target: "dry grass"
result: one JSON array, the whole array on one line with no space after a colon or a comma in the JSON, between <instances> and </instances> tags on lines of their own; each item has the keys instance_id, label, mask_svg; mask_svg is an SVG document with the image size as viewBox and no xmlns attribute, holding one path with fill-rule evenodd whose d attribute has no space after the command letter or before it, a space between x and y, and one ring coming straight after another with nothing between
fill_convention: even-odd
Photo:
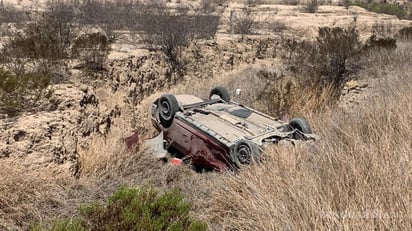
<instances>
[{"instance_id":1,"label":"dry grass","mask_svg":"<svg viewBox=\"0 0 412 231\"><path fill-rule=\"evenodd\" d=\"M52 168L32 172L12 162L0 160L0 229L13 229L26 228L32 221L46 221L54 216L69 216L81 202L104 198L121 184L136 185L149 183L164 189L181 188L188 199L194 202L194 216L208 222L210 230L345 229L402 229L407 230L412 228L412 197L410 191L412 187L412 137L411 133L412 109L411 81L412 65L412 44L400 44L394 54L388 51L373 53L367 57L370 67L364 70L361 75L380 82L380 88L371 93L367 103L350 112L334 108L325 107L320 113L311 111L323 104L323 100L327 101L327 90L316 98L308 91L295 91L291 111L309 118L315 132L323 138L312 146L298 145L291 147L278 146L267 150L263 163L242 170L239 174L196 173L188 166L177 167L155 160L145 151L129 152L120 138L128 137L123 128L114 129L105 137L94 137L89 149L80 151L82 175L78 181ZM262 109L269 108L270 99L265 104L256 97L265 84L256 74L260 69L247 69L206 81L191 80L169 90L173 93L191 93L206 97L211 87L218 85L226 86L232 91L238 87L243 88L242 101ZM150 103L162 93L156 93L143 101L136 109L136 127L143 129L143 137L155 134L148 118Z\"/></svg>"},{"instance_id":2,"label":"dry grass","mask_svg":"<svg viewBox=\"0 0 412 231\"><path fill-rule=\"evenodd\" d=\"M17 162L10 160L0 160L0 230L12 230L27 229L28 226L35 222L47 220L55 216L64 216L71 215L75 210L78 203L91 198L95 192L89 191L90 187L88 182L77 181L70 176L66 171L62 171L60 167L52 165L46 168L39 170L33 170L22 166Z\"/></svg>"},{"instance_id":3,"label":"dry grass","mask_svg":"<svg viewBox=\"0 0 412 231\"><path fill-rule=\"evenodd\" d=\"M378 53L370 57L374 63L365 73L375 73L375 68L379 67L387 73L382 79L381 88L375 94L371 94L370 101L353 112L334 109L310 117L315 130L323 139L310 147L278 147L268 151L264 162L260 165L245 169L238 175L223 178L219 184L212 186L210 204L207 209L211 228L217 230L270 230L285 229L289 230L314 229L391 229L411 230L412 226L412 197L410 191L412 184L412 136L411 132L412 110L411 58L410 46L401 45L396 54Z\"/></svg>"},{"instance_id":4,"label":"dry grass","mask_svg":"<svg viewBox=\"0 0 412 231\"><path fill-rule=\"evenodd\" d=\"M89 152L90 163L105 163L91 168L106 173L98 176L113 187L123 183L138 185L148 181L161 188L181 188L188 199L194 201L194 216L207 221L211 230L344 229L412 229L412 198L410 192L412 185L412 163L411 159L412 139L411 133L412 107L411 83L410 79L412 54L410 44L400 44L395 53L377 52L370 54L366 59L371 65L361 73L366 78L380 82L379 89L371 90L367 103L350 112L336 108L324 107L320 113L310 111L327 101L327 90L316 99L309 91L297 95L292 105L295 112L309 118L316 133L323 139L310 146L304 145L271 147L266 153L266 158L261 164L244 169L238 174L219 175L215 173L197 174L188 167L175 167L153 160L148 153L139 153L119 152L119 148L115 145L98 141L93 155ZM206 96L209 89L219 82L233 90L234 86L244 85L249 100L256 96L256 92L264 87L258 85L247 88L257 78L255 69L242 70L242 75L233 74L216 81L183 84L169 91L175 93L194 93ZM159 94L144 101L138 110L145 110ZM149 121L142 121L142 125L150 126ZM102 156L101 150L106 150L107 157Z\"/></svg>"}]
</instances>

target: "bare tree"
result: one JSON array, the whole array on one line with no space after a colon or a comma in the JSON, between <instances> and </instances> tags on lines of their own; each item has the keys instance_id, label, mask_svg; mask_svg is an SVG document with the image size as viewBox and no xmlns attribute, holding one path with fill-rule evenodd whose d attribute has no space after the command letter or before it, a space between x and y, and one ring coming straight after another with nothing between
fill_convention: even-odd
<instances>
[{"instance_id":1,"label":"bare tree","mask_svg":"<svg viewBox=\"0 0 412 231\"><path fill-rule=\"evenodd\" d=\"M174 14L170 12L161 5L151 6L148 9L140 15L140 28L144 33L143 38L146 44L153 49L159 49L166 57L168 62L171 66L173 72L180 76L184 73L182 73L185 64L181 58L182 49L188 46L194 39L209 38L213 38L218 28L220 16L198 14L190 15L185 12L178 14Z\"/></svg>"}]
</instances>

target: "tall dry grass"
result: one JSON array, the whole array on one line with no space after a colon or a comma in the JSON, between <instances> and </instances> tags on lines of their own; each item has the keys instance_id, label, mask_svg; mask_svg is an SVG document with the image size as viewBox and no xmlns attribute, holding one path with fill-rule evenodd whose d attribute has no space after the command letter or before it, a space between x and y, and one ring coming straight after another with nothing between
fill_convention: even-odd
<instances>
[{"instance_id":1,"label":"tall dry grass","mask_svg":"<svg viewBox=\"0 0 412 231\"><path fill-rule=\"evenodd\" d=\"M399 44L398 49L394 51L374 51L365 58L368 67L360 73L362 78L377 82L379 87L366 90L367 101L350 111L333 107L325 107L320 111L314 113L312 109L327 104L327 90L316 97L308 91L297 93L291 105L295 113L309 118L315 132L322 138L312 145L278 146L272 147L266 151L264 161L258 165L242 169L239 174L219 174L213 173L197 174L187 166L176 167L157 161L144 152L130 153L118 147L116 141L98 140L84 156L90 162L84 162L85 166L89 166L89 170L83 169L84 177L89 178L93 176L100 179L114 189L121 184L138 185L148 181L163 189L180 188L189 200L194 202L193 216L207 221L211 230L260 230L343 229L400 229L407 230L412 228L412 162L411 158L412 142L411 128L412 112L411 76L412 70L412 44ZM173 93L192 93L206 97L209 89L218 84L232 88L245 86L244 101L255 99L258 84L247 88L256 78L256 69L246 69L241 76L234 74L215 81L183 84L169 90ZM137 109L145 119L152 100L160 95L159 93L143 102ZM149 120L141 119L142 126L151 126Z\"/></svg>"},{"instance_id":2,"label":"tall dry grass","mask_svg":"<svg viewBox=\"0 0 412 231\"><path fill-rule=\"evenodd\" d=\"M28 166L22 166L18 160L7 160L0 160L0 230L27 230L30 225L36 222L43 222L53 217L70 216L74 213L79 203L95 198L97 190L91 186L91 182L80 181L76 180L66 171L61 169L61 166L51 165L41 169L33 169Z\"/></svg>"},{"instance_id":3,"label":"tall dry grass","mask_svg":"<svg viewBox=\"0 0 412 231\"><path fill-rule=\"evenodd\" d=\"M375 52L367 57L371 64L362 72L369 78L380 82L379 89L371 90L368 101L353 111L332 108L319 114L308 115L315 132L323 138L312 146L274 147L266 152L266 160L259 165L244 169L237 175L222 178L218 184L214 185L208 203L204 204L208 213L206 217L212 230L286 230L372 229L407 230L412 229L412 107L412 59L411 44L400 44L395 52Z\"/></svg>"},{"instance_id":4,"label":"tall dry grass","mask_svg":"<svg viewBox=\"0 0 412 231\"><path fill-rule=\"evenodd\" d=\"M57 167L31 173L16 163L0 162L0 229L26 229L31 222L46 221L54 217L70 216L81 202L104 198L122 184L137 185L149 183L162 189L180 188L188 200L194 201L193 216L207 221L211 230L343 229L402 229L407 230L412 228L412 162L411 158L412 142L411 128L412 112L411 76L412 70L412 44L399 44L395 51L383 51L371 53L365 58L368 67L359 74L364 78L379 82L379 88L369 89L368 100L352 111L326 107L321 111L315 112L311 111L327 100L327 91L316 98L308 91L297 92L291 105L294 113L308 117L314 130L322 139L312 145L276 146L267 150L264 161L258 165L242 169L239 174L197 173L188 166L173 166L155 159L144 150L132 152L125 149L122 139L130 134L122 126L115 128L105 137L94 137L88 149L80 151L82 172L79 181L55 172ZM226 86L232 91L239 86L244 90L240 100L265 110L269 108L270 100L262 104L256 95L265 85L256 75L259 70L251 68L206 81L193 80L170 89L171 93L192 93L206 97L211 87L218 85ZM137 127L143 128L142 137L154 135L155 131L150 124L149 110L151 102L162 94L156 93L143 101L136 109Z\"/></svg>"}]
</instances>

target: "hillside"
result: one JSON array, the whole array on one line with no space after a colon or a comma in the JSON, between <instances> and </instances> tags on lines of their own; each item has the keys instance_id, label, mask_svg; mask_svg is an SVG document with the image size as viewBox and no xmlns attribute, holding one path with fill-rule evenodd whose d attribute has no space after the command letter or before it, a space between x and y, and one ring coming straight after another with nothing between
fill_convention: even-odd
<instances>
[{"instance_id":1,"label":"hillside","mask_svg":"<svg viewBox=\"0 0 412 231\"><path fill-rule=\"evenodd\" d=\"M173 1L165 4L166 10L186 16L194 16L200 6L203 10L201 16L207 17L197 38L180 47L174 61L156 44L148 44L145 35L151 32L145 26L133 27L126 22L125 28L109 28L107 24L73 29L77 33L72 41L82 41L83 35L91 35L107 47L89 55L89 51L96 48L73 42L66 50L79 52L63 59L64 66L51 65L53 77L46 87L37 91L42 92L29 108L13 113L1 107L0 128L0 230L24 230L34 223L49 224L56 218L78 217L77 208L85 202L103 201L122 185L135 186L150 185L163 192L176 188L181 190L186 200L193 202L191 214L196 218L206 222L210 230L341 229L411 229L412 201L409 190L412 186L411 138L412 102L411 94L412 52L412 33L399 35L402 30L412 26L411 21L384 14L373 13L357 6L344 7L333 1L330 5L320 5L314 14L301 11L305 4L288 5L278 1L257 1L253 5L246 1L211 1L211 10L206 12L204 1ZM150 104L164 92L206 96L211 88L218 85L227 87L231 91L241 87L243 95L236 100L277 117L289 114L308 118L321 140L313 145L275 146L266 151L263 163L242 169L238 174L209 172L197 173L189 165L175 166L155 159L146 150L127 150L123 139L138 131L141 141L156 135L149 118ZM39 17L46 8L46 1L23 1L1 1L15 10L33 9L30 20ZM20 28L19 23L2 19L2 51ZM2 79L20 57L9 60L6 53L1 53ZM325 57L347 53L339 65L328 64ZM219 17L212 37L203 36L209 23ZM344 28L340 30L325 29L326 34L334 34L339 40L323 37L320 28ZM46 58L42 57L24 66L32 69ZM100 65L87 70L91 56ZM7 85L2 84L2 100L7 99ZM22 101L31 102L35 97L24 91L28 96ZM332 42L330 46L322 49L322 41ZM344 66L337 76L335 70L340 64ZM70 25L80 27L81 23L75 21Z\"/></svg>"}]
</instances>

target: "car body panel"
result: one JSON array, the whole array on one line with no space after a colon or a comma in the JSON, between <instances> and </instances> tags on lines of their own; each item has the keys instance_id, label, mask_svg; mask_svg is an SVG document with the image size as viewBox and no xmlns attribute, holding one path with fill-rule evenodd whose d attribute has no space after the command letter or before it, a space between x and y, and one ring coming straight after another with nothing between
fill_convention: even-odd
<instances>
[{"instance_id":1,"label":"car body panel","mask_svg":"<svg viewBox=\"0 0 412 231\"><path fill-rule=\"evenodd\" d=\"M198 128L192 126L188 123L179 119L175 119L171 126L163 130L164 134L164 138L168 144L184 155L187 155L191 157L193 163L211 169L215 169L221 171L227 170L231 164L231 160L227 158L230 156L230 150L217 140L205 133L199 132Z\"/></svg>"}]
</instances>

